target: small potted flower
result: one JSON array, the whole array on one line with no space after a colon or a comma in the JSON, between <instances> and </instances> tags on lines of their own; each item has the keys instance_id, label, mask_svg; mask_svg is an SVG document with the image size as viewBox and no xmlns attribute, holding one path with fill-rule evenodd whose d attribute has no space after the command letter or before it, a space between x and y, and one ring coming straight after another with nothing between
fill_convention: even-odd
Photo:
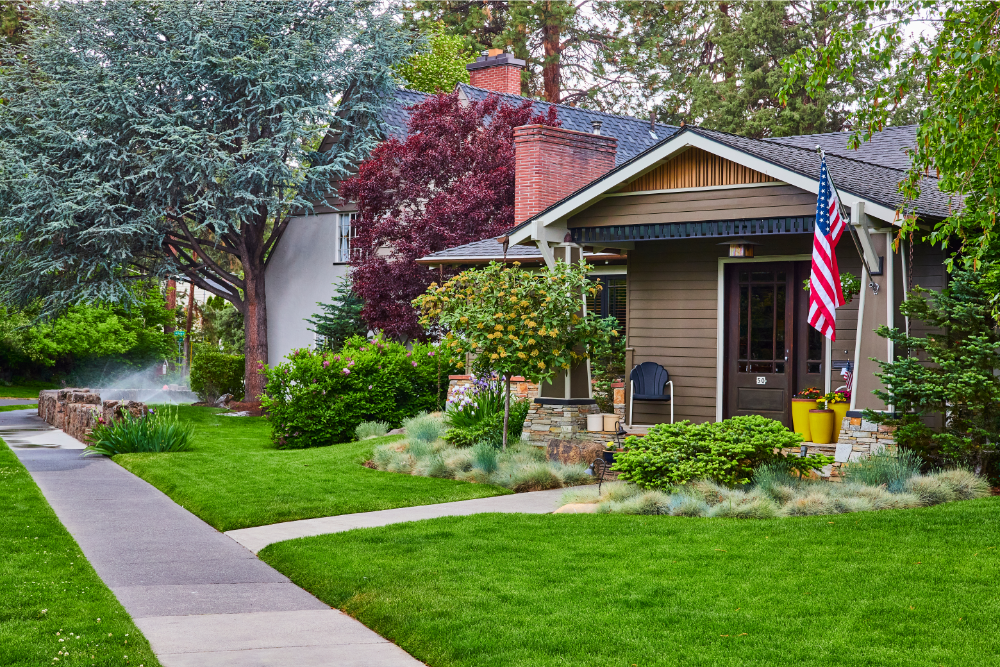
<instances>
[{"instance_id":1,"label":"small potted flower","mask_svg":"<svg viewBox=\"0 0 1000 667\"><path fill-rule=\"evenodd\" d=\"M842 427L843 422L846 417L850 402L850 392L843 390L838 390L825 395L822 400L826 402L826 407L833 410L835 414L834 421L834 427L833 442L839 441L839 433Z\"/></svg>"},{"instance_id":2,"label":"small potted flower","mask_svg":"<svg viewBox=\"0 0 1000 667\"><path fill-rule=\"evenodd\" d=\"M829 406L840 404L846 415L846 403L839 392L831 392L821 396L818 402L822 403L825 407L809 410L809 423L811 434L811 441L818 444L831 444L839 435L839 426L837 426L837 413Z\"/></svg>"},{"instance_id":3,"label":"small potted flower","mask_svg":"<svg viewBox=\"0 0 1000 667\"><path fill-rule=\"evenodd\" d=\"M604 450L602 453L602 457L607 464L613 464L615 461L616 452L619 451L615 442L613 441L608 441L605 446Z\"/></svg>"},{"instance_id":4,"label":"small potted flower","mask_svg":"<svg viewBox=\"0 0 1000 667\"><path fill-rule=\"evenodd\" d=\"M809 414L810 410L817 408L817 402L824 394L817 388L811 387L802 390L792 398L792 409L793 431L802 436L805 441L812 441L812 436L810 427Z\"/></svg>"}]
</instances>

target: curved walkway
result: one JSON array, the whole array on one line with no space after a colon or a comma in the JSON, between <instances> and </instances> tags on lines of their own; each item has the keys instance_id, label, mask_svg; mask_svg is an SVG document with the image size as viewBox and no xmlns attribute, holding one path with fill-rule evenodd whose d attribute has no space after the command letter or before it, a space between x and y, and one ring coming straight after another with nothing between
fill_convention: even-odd
<instances>
[{"instance_id":1,"label":"curved walkway","mask_svg":"<svg viewBox=\"0 0 1000 667\"><path fill-rule=\"evenodd\" d=\"M564 488L542 491L378 511L301 520L250 528L227 531L225 534L256 554L271 543L292 539L346 531L358 528L378 527L398 523L450 516L463 516L480 513L517 513L540 514L551 513L561 505L560 501Z\"/></svg>"},{"instance_id":2,"label":"curved walkway","mask_svg":"<svg viewBox=\"0 0 1000 667\"><path fill-rule=\"evenodd\" d=\"M80 457L83 444L44 423L32 410L0 412L0 434L23 463L60 519L104 582L109 586L150 642L163 667L310 667L329 664L344 667L418 667L422 663L346 614L329 607L254 556L265 545L282 540L422 519L490 512L549 513L558 507L562 489L366 513L304 520L220 533L151 485L104 457Z\"/></svg>"}]
</instances>

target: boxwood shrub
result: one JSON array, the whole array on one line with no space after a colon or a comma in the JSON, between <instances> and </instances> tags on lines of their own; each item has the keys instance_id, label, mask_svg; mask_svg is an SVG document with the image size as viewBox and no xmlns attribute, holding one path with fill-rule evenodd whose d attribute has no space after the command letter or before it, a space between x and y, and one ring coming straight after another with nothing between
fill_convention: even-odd
<instances>
[{"instance_id":1,"label":"boxwood shrub","mask_svg":"<svg viewBox=\"0 0 1000 667\"><path fill-rule=\"evenodd\" d=\"M692 424L686 421L673 424L660 424L652 427L645 437L629 436L625 442L626 451L619 453L612 469L624 473L623 478L645 489L665 488L698 479L710 479L728 485L746 484L750 481L755 468L765 463L781 463L791 469L806 471L834 462L832 457L813 455L801 459L796 456L784 457L781 448L797 448L803 439L777 421L760 416L739 416L715 423Z\"/></svg>"},{"instance_id":2,"label":"boxwood shrub","mask_svg":"<svg viewBox=\"0 0 1000 667\"><path fill-rule=\"evenodd\" d=\"M189 380L191 389L202 401L213 403L221 396L228 393L232 395L234 399L239 400L244 396L245 359L243 355L233 355L222 353L212 345L198 345L194 350Z\"/></svg>"},{"instance_id":3,"label":"boxwood shrub","mask_svg":"<svg viewBox=\"0 0 1000 667\"><path fill-rule=\"evenodd\" d=\"M455 371L433 344L415 344L409 350L402 344L379 337L371 340L356 336L348 340L340 351L295 350L286 357L287 361L260 371L267 376L266 394L261 400L271 422L272 439L279 448L306 448L350 441L361 422L382 421L396 428L407 418L424 411L436 410L446 394L449 374Z\"/></svg>"}]
</instances>

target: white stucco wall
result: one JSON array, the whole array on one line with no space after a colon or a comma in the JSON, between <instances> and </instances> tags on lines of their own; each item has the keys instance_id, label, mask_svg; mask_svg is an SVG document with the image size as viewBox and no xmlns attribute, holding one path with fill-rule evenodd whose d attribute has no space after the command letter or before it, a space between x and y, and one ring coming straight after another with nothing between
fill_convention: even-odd
<instances>
[{"instance_id":1,"label":"white stucco wall","mask_svg":"<svg viewBox=\"0 0 1000 667\"><path fill-rule=\"evenodd\" d=\"M335 282L348 273L349 265L336 262L338 240L337 229L339 213L325 213L291 220L268 263L265 275L268 324L268 365L279 363L292 349L311 346L315 342L307 320L320 310L316 302L328 302L333 295Z\"/></svg>"}]
</instances>

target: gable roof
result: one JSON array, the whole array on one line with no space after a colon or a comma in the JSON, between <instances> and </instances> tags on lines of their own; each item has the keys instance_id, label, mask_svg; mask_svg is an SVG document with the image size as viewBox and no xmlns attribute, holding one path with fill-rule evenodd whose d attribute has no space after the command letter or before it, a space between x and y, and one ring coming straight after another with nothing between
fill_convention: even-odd
<instances>
[{"instance_id":1,"label":"gable roof","mask_svg":"<svg viewBox=\"0 0 1000 667\"><path fill-rule=\"evenodd\" d=\"M858 149L848 149L847 144L853 132L842 132L769 138L765 141L813 150L819 144L828 155L834 155L894 169L907 170L910 165L910 158L907 151L916 145L917 125L907 125L887 128L874 134L870 141L864 142Z\"/></svg>"}]
</instances>

